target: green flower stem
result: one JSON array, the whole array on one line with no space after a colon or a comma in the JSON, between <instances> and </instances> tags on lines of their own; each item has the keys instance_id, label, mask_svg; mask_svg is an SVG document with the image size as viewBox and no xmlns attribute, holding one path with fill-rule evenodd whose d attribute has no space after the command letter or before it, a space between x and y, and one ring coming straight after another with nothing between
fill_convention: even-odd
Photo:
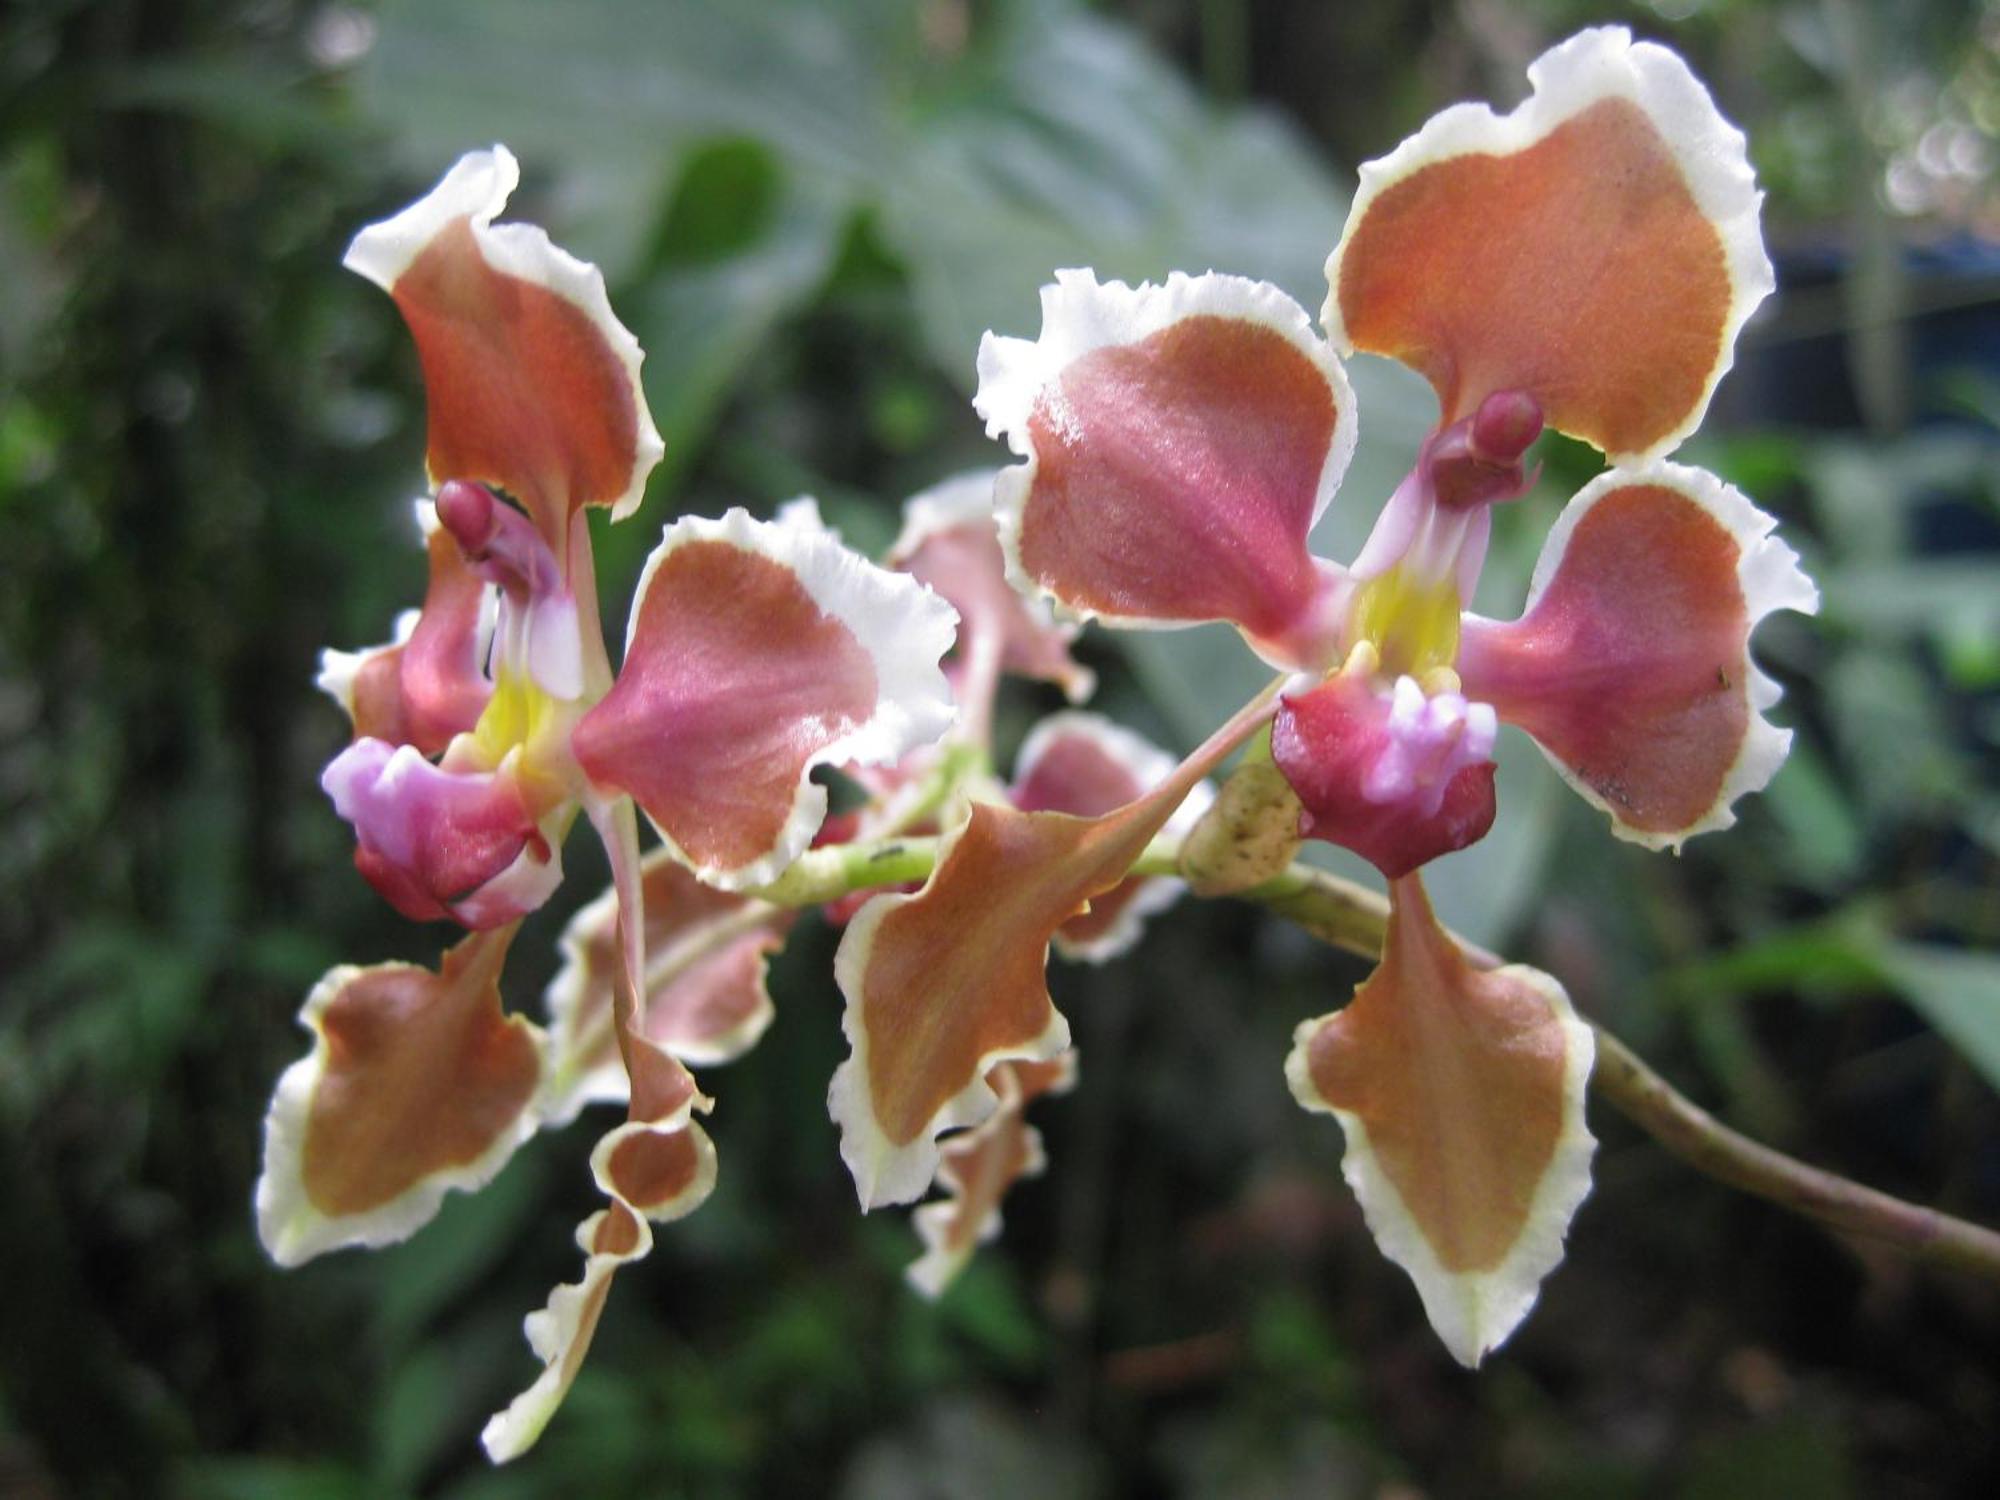
<instances>
[{"instance_id":1,"label":"green flower stem","mask_svg":"<svg viewBox=\"0 0 2000 1500\"><path fill-rule=\"evenodd\" d=\"M1904 1201L1791 1158L1732 1130L1683 1095L1603 1027L1592 1021L1598 1054L1591 1085L1600 1098L1698 1171L1839 1231L1869 1240L1916 1259L2000 1281L2000 1233L1925 1207ZM1330 945L1365 958L1378 957L1387 928L1387 897L1323 870L1296 863L1283 873L1235 896L1263 906ZM928 837L892 839L809 851L775 882L753 893L772 904L798 906L824 903L857 890L921 882L931 873L940 840ZM1133 875L1170 875L1177 869L1177 841L1156 839L1132 868ZM1491 968L1505 962L1496 954L1460 939L1460 946L1474 965Z\"/></svg>"}]
</instances>

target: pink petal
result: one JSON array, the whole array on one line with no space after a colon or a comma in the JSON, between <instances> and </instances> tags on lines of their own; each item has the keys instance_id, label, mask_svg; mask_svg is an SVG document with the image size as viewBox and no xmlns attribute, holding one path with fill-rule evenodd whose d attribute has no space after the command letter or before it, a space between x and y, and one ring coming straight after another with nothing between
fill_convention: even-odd
<instances>
[{"instance_id":1,"label":"pink petal","mask_svg":"<svg viewBox=\"0 0 2000 1500\"><path fill-rule=\"evenodd\" d=\"M1458 667L1468 693L1493 703L1502 718L1527 730L1577 791L1611 815L1618 835L1656 847L1676 847L1690 835L1733 823L1732 801L1767 784L1786 755L1791 737L1761 717L1780 692L1749 658L1749 637L1757 621L1776 608L1816 611L1818 596L1790 548L1769 534L1776 523L1739 492L1704 471L1662 462L1639 470L1612 470L1579 492L1559 519L1537 565L1525 614L1509 625L1467 617Z\"/></svg>"},{"instance_id":2,"label":"pink petal","mask_svg":"<svg viewBox=\"0 0 2000 1500\"><path fill-rule=\"evenodd\" d=\"M1093 674L1070 657L1069 647L1081 627L1057 622L1044 602L1025 596L1009 583L994 514L994 489L998 471L982 470L959 475L905 501L903 529L888 555L888 565L906 572L945 598L959 614L960 624L952 663L963 668L989 650L1000 671L1058 684L1073 703L1085 700L1094 686Z\"/></svg>"},{"instance_id":3,"label":"pink petal","mask_svg":"<svg viewBox=\"0 0 2000 1500\"><path fill-rule=\"evenodd\" d=\"M1299 665L1320 646L1323 575L1307 549L1307 534L1332 497L1354 448L1354 403L1344 375L1300 308L1272 286L1220 275L1172 276L1165 286L1100 284L1089 271L1065 271L1043 293L1044 330L1036 343L987 335L980 351L977 410L1029 462L1002 473L997 490L1002 540L1015 581L1039 588L1071 612L1126 625L1180 625L1220 619L1235 623L1272 659Z\"/></svg>"},{"instance_id":4,"label":"pink petal","mask_svg":"<svg viewBox=\"0 0 2000 1500\"><path fill-rule=\"evenodd\" d=\"M769 955L780 948L797 913L705 886L663 851L654 851L641 866L647 970L640 1029L649 1038L686 1063L696 1066L728 1062L750 1050L771 1022L774 1012L764 978ZM612 1005L616 971L623 960L618 941L615 891L609 891L578 912L562 934L563 967L547 991L553 1079L545 1112L553 1124L567 1123L587 1101L626 1101L629 1086L616 1044Z\"/></svg>"},{"instance_id":5,"label":"pink petal","mask_svg":"<svg viewBox=\"0 0 2000 1500\"><path fill-rule=\"evenodd\" d=\"M430 501L417 502L417 515L428 553L429 581L421 613L406 616L395 643L355 653L324 651L318 685L347 710L357 738L375 738L396 745L413 745L426 755L440 755L455 735L472 730L493 691L483 669L492 625L492 591L466 561L455 541L439 527Z\"/></svg>"},{"instance_id":6,"label":"pink petal","mask_svg":"<svg viewBox=\"0 0 2000 1500\"><path fill-rule=\"evenodd\" d=\"M951 721L950 695L937 661L950 644L953 616L948 606L913 580L869 565L820 529L757 522L735 509L718 522L688 517L670 527L639 581L623 668L611 692L582 718L571 739L576 758L595 783L632 794L673 852L710 884L736 889L769 881L803 851L825 813L825 791L807 778L819 764L887 762L940 735Z\"/></svg>"}]
</instances>

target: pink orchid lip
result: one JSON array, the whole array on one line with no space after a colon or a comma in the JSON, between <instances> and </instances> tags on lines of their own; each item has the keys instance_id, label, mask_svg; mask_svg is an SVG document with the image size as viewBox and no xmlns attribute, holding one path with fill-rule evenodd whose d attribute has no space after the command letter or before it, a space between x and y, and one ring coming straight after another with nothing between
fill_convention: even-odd
<instances>
[{"instance_id":1,"label":"pink orchid lip","mask_svg":"<svg viewBox=\"0 0 2000 1500\"><path fill-rule=\"evenodd\" d=\"M478 929L501 925L541 906L560 879L560 864L508 766L492 772L451 772L432 764L415 748L364 738L345 748L327 767L321 780L339 815L356 829L356 865L390 903L413 920L453 919Z\"/></svg>"},{"instance_id":2,"label":"pink orchid lip","mask_svg":"<svg viewBox=\"0 0 2000 1500\"><path fill-rule=\"evenodd\" d=\"M1374 687L1372 666L1364 659L1358 670L1347 671L1305 692L1284 697L1273 725L1272 756L1303 805L1299 832L1361 853L1392 880L1486 835L1495 815L1492 753L1498 725L1494 709L1451 691L1427 695L1414 679L1404 675L1386 694Z\"/></svg>"}]
</instances>

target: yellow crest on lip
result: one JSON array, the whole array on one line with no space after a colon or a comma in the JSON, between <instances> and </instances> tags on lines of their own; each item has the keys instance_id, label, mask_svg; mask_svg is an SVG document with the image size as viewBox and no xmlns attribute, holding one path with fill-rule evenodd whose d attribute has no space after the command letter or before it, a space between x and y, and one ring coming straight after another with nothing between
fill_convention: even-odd
<instances>
[{"instance_id":1,"label":"yellow crest on lip","mask_svg":"<svg viewBox=\"0 0 2000 1500\"><path fill-rule=\"evenodd\" d=\"M1351 638L1355 643L1370 642L1379 654L1379 670L1390 676L1411 675L1419 678L1437 668L1448 668L1457 660L1462 606L1452 577L1425 582L1400 565L1362 585L1356 597L1351 618Z\"/></svg>"}]
</instances>

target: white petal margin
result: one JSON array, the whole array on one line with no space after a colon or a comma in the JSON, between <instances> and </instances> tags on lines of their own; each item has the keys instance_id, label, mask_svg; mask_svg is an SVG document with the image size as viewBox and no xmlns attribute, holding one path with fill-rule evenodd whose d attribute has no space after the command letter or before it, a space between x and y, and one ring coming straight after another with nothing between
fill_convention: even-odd
<instances>
[{"instance_id":1,"label":"white petal margin","mask_svg":"<svg viewBox=\"0 0 2000 1500\"><path fill-rule=\"evenodd\" d=\"M648 409L640 376L643 353L635 337L612 311L601 270L554 245L540 227L521 223L493 224L519 182L519 165L507 147L497 144L489 150L469 152L458 160L430 193L392 217L363 228L350 243L342 264L393 294L397 282L439 233L458 220L466 219L483 258L494 271L542 287L576 306L588 317L617 356L629 380L635 413L634 460L626 488L610 501L612 520L624 520L642 501L647 476L664 453L664 445Z\"/></svg>"},{"instance_id":2,"label":"white petal margin","mask_svg":"<svg viewBox=\"0 0 2000 1500\"><path fill-rule=\"evenodd\" d=\"M1033 1125L1021 1124L1024 1164L1017 1177L1005 1182L963 1180L954 1162L942 1159L935 1182L947 1196L916 1208L912 1222L925 1248L921 1256L907 1267L905 1275L913 1287L930 1300L938 1299L965 1268L978 1246L994 1241L1003 1229L999 1203L1012 1182L1042 1176L1048 1164L1040 1132ZM981 1126L946 1143L947 1147L991 1149L1009 1120L1019 1119L1034 1098L1068 1093L1074 1088L1077 1074L1076 1055L1072 1050L1057 1060L1061 1070L1056 1080L1029 1097L1011 1068L1004 1073L999 1108ZM954 1244L952 1232L968 1201L975 1201L975 1195L992 1199L973 1232ZM1008 1166L1004 1158L991 1166L982 1159L974 1165L998 1172Z\"/></svg>"},{"instance_id":3,"label":"white petal margin","mask_svg":"<svg viewBox=\"0 0 2000 1500\"><path fill-rule=\"evenodd\" d=\"M729 891L768 885L804 851L826 816L827 790L809 778L817 765L887 765L918 746L940 740L957 714L948 682L939 663L955 638L958 614L941 597L909 577L880 568L847 547L819 521L816 506L809 512L791 507L779 522L760 522L738 507L718 519L688 516L671 523L644 566L636 590L624 648L629 658L648 590L661 564L678 548L698 542L720 542L777 562L793 574L820 611L843 624L867 653L876 673L878 698L873 713L850 732L824 747L803 767L791 814L775 846L756 860L731 868L694 861L657 823L655 829L669 849L705 883Z\"/></svg>"},{"instance_id":4,"label":"white petal margin","mask_svg":"<svg viewBox=\"0 0 2000 1500\"><path fill-rule=\"evenodd\" d=\"M1068 606L1027 575L1020 562L1019 547L1023 513L1039 466L1027 426L1038 399L1078 359L1102 347L1137 343L1188 317L1210 316L1249 322L1275 330L1307 357L1328 380L1336 410L1334 431L1317 484L1311 519L1315 525L1329 506L1354 453L1357 437L1355 400L1345 372L1330 346L1316 335L1308 312L1275 285L1211 271L1195 277L1174 271L1165 283L1098 282L1092 269L1057 270L1054 282L1041 288L1043 330L1035 342L986 332L977 357L979 384L973 403L991 438L1002 438L1027 462L1000 471L993 492L1009 579L1024 594L1051 599L1066 618L1095 619L1120 628L1183 628L1188 622L1102 615Z\"/></svg>"},{"instance_id":5,"label":"white petal margin","mask_svg":"<svg viewBox=\"0 0 2000 1500\"><path fill-rule=\"evenodd\" d=\"M507 1463L533 1447L565 1398L581 1366L601 1316L612 1277L619 1267L646 1258L655 1243L649 1222L668 1222L691 1212L705 1200L715 1181L715 1154L705 1132L691 1121L692 1098L678 1112L658 1122L630 1122L606 1134L592 1151L591 1168L599 1189L612 1199L614 1207L594 1213L578 1227L576 1238L587 1259L580 1281L556 1286L545 1307L529 1314L522 1325L530 1347L545 1367L536 1380L484 1426L480 1440L492 1463ZM642 1211L625 1200L614 1185L608 1168L613 1151L632 1134L669 1134L689 1130L700 1155L700 1173L688 1189L669 1204ZM612 1214L629 1213L635 1232L629 1248L600 1250L593 1248L600 1229Z\"/></svg>"},{"instance_id":6,"label":"white petal margin","mask_svg":"<svg viewBox=\"0 0 2000 1500\"><path fill-rule=\"evenodd\" d=\"M1521 964L1493 972L1527 984L1547 999L1565 1034L1562 1126L1552 1157L1534 1192L1520 1235L1497 1266L1478 1272L1450 1272L1442 1264L1393 1183L1380 1166L1363 1121L1351 1112L1330 1107L1313 1084L1308 1059L1309 1042L1325 1016L1301 1022L1284 1069L1294 1098L1308 1111L1334 1115L1347 1142L1341 1171L1360 1204L1369 1229L1382 1253L1411 1276L1435 1332L1456 1360L1471 1369L1506 1339L1534 1307L1542 1280L1562 1261L1568 1224L1591 1188L1590 1166L1595 1144L1585 1121L1585 1097L1595 1054L1594 1033L1575 1013L1563 987L1549 975Z\"/></svg>"},{"instance_id":7,"label":"white petal margin","mask_svg":"<svg viewBox=\"0 0 2000 1500\"><path fill-rule=\"evenodd\" d=\"M865 904L850 921L835 955L835 979L846 1000L841 1024L851 1052L833 1073L828 1092L829 1115L840 1131L839 1150L855 1184L863 1211L922 1198L935 1178L941 1158L938 1136L985 1123L1000 1105L1000 1098L986 1080L997 1064L1008 1061L1047 1061L1071 1049L1069 1022L1051 1002L1045 1030L1022 1045L994 1049L976 1059L969 1082L943 1104L911 1141L899 1145L889 1139L877 1121L869 1086L870 1045L860 999L877 926L892 912L924 892L880 894ZM940 841L928 891L970 824L963 821Z\"/></svg>"},{"instance_id":8,"label":"white petal margin","mask_svg":"<svg viewBox=\"0 0 2000 1500\"><path fill-rule=\"evenodd\" d=\"M1742 686L1749 711L1744 739L1709 812L1685 828L1660 834L1632 828L1619 819L1617 810L1555 756L1543 753L1565 781L1588 802L1607 814L1616 837L1651 848L1678 852L1688 837L1731 826L1736 820L1732 805L1741 796L1763 790L1787 759L1793 731L1771 724L1763 715L1783 696L1779 685L1757 666L1747 643L1761 619L1782 608L1813 616L1822 602L1818 588L1803 571L1796 551L1774 534L1778 522L1735 487L1705 469L1660 460L1647 465L1607 470L1574 495L1551 529L1532 574L1524 615L1533 609L1558 572L1570 539L1584 515L1607 494L1631 486L1659 486L1686 496L1728 530L1738 545L1737 577L1746 604L1746 680Z\"/></svg>"},{"instance_id":9,"label":"white petal margin","mask_svg":"<svg viewBox=\"0 0 2000 1500\"><path fill-rule=\"evenodd\" d=\"M901 567L932 538L957 529L982 524L999 530L994 508L997 482L1004 470L980 469L954 475L904 501L902 527L885 560L892 567ZM1081 622L1059 618L1047 599L1020 589L1016 568L1009 571L1021 608L1034 628L1050 633L1066 647L1081 635ZM1095 673L1076 663L1058 684L1067 700L1074 704L1088 701L1096 687Z\"/></svg>"},{"instance_id":10,"label":"white petal margin","mask_svg":"<svg viewBox=\"0 0 2000 1500\"><path fill-rule=\"evenodd\" d=\"M1085 739L1109 760L1125 769L1133 779L1133 796L1143 795L1165 781L1179 765L1176 758L1132 731L1099 714L1085 711L1062 711L1040 721L1024 740L1016 759L1013 784L1018 788L1028 780L1039 761L1065 737ZM1174 904L1187 889L1178 877L1146 877L1110 927L1092 940L1077 942L1058 932L1052 945L1067 960L1101 964L1129 950L1141 938L1146 920ZM1213 783L1203 779L1194 788L1163 827L1162 836L1185 837L1213 804L1216 794Z\"/></svg>"},{"instance_id":11,"label":"white petal margin","mask_svg":"<svg viewBox=\"0 0 2000 1500\"><path fill-rule=\"evenodd\" d=\"M522 1142L537 1132L540 1124L536 1098L474 1161L433 1173L393 1199L361 1214L328 1216L315 1207L306 1193L303 1172L304 1151L313 1098L326 1070L330 1050L320 1019L350 983L372 971L365 966L343 965L327 972L309 994L297 1018L314 1037L311 1053L289 1066L279 1081L265 1119L262 1170L254 1192L255 1215L260 1241L275 1263L289 1270L331 1250L356 1247L372 1248L403 1241L433 1219L448 1191L476 1192L496 1176ZM527 1030L546 1059L546 1035L531 1023L515 1016L509 1020ZM408 965L381 965L374 968L416 968Z\"/></svg>"},{"instance_id":12,"label":"white petal margin","mask_svg":"<svg viewBox=\"0 0 2000 1500\"><path fill-rule=\"evenodd\" d=\"M1696 205L1721 236L1732 295L1718 361L1685 423L1641 453L1608 455L1615 461L1640 461L1668 453L1698 427L1718 382L1731 366L1738 332L1776 283L1759 224L1763 193L1757 188L1744 134L1721 115L1708 91L1676 53L1652 42L1635 42L1624 26L1607 26L1583 30L1539 56L1526 70L1533 91L1528 99L1504 117L1482 103L1459 103L1439 112L1387 156L1363 164L1342 237L1325 266L1330 289L1321 317L1329 339L1344 356L1354 352L1339 305L1341 262L1354 231L1378 195L1426 166L1464 155L1510 155L1534 145L1570 119L1605 99L1627 99L1647 114L1671 152Z\"/></svg>"}]
</instances>

